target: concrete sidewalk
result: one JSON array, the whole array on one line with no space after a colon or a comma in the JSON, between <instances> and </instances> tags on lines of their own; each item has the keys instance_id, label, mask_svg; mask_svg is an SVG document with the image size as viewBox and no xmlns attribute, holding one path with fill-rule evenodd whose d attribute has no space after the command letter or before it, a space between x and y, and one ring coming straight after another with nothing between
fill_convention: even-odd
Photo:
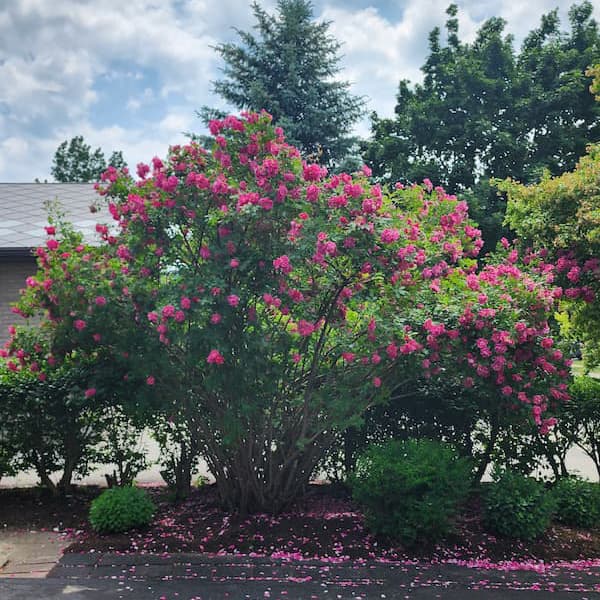
<instances>
[{"instance_id":1,"label":"concrete sidewalk","mask_svg":"<svg viewBox=\"0 0 600 600\"><path fill-rule=\"evenodd\" d=\"M29 578L44 578L50 570L54 567L61 557L65 548L71 544L73 540L62 534L46 531L0 530L0 578L24 577Z\"/></svg>"},{"instance_id":2,"label":"concrete sidewalk","mask_svg":"<svg viewBox=\"0 0 600 600\"><path fill-rule=\"evenodd\" d=\"M46 579L0 579L0 599L5 600L46 599L101 600L108 598L128 598L136 600L276 599L299 599L394 598L459 600L466 597L476 599L542 600L551 592L553 597L567 600L600 598L600 568L587 568L583 570L551 569L542 574L534 571L509 571L474 569L451 565L360 562L293 561L245 557L211 557L199 554L155 555L123 555L108 553L65 554Z\"/></svg>"}]
</instances>

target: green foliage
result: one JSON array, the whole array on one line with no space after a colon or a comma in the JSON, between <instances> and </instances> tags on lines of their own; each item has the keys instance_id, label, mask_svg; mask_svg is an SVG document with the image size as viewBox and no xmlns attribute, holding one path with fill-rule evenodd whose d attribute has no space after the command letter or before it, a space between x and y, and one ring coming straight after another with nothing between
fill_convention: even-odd
<instances>
[{"instance_id":1,"label":"green foliage","mask_svg":"<svg viewBox=\"0 0 600 600\"><path fill-rule=\"evenodd\" d=\"M11 439L3 427L0 431L0 480L5 476L12 476L15 472L15 459L16 459L14 447L10 440Z\"/></svg>"},{"instance_id":2,"label":"green foliage","mask_svg":"<svg viewBox=\"0 0 600 600\"><path fill-rule=\"evenodd\" d=\"M145 449L142 444L143 431L131 420L121 406L109 406L105 413L106 425L102 441L98 450L98 459L104 463L114 465L114 471L105 475L109 487L120 486L131 486L138 473L149 467Z\"/></svg>"},{"instance_id":3,"label":"green foliage","mask_svg":"<svg viewBox=\"0 0 600 600\"><path fill-rule=\"evenodd\" d=\"M595 101L589 90L592 79L586 72L589 66L598 61L600 54L600 34L597 23L592 17L593 4L586 0L578 4L572 4L568 13L570 32L561 32L557 9L543 16L539 27L531 31L524 41L518 62L524 85L523 104L526 135L530 135L524 179L514 172L509 175L528 182L535 181L544 169L556 176L574 168L580 157L584 155L588 143L600 141L600 106Z\"/></svg>"},{"instance_id":4,"label":"green foliage","mask_svg":"<svg viewBox=\"0 0 600 600\"><path fill-rule=\"evenodd\" d=\"M306 154L315 156L324 164L329 165L344 158L354 141L348 137L349 130L362 114L363 100L349 94L349 84L333 77L339 72L339 44L328 32L329 22L313 22L312 5L308 0L278 0L276 14L268 14L256 1L252 5L258 34L237 30L242 43L221 43L215 49L225 62L223 70L225 78L214 83L214 91L238 109L267 110L273 117L275 122L284 128L289 142L297 146Z\"/></svg>"},{"instance_id":5,"label":"green foliage","mask_svg":"<svg viewBox=\"0 0 600 600\"><path fill-rule=\"evenodd\" d=\"M446 26L447 44L442 44L437 27L429 35L429 55L423 67L424 82L413 86L406 80L400 81L394 118L372 117L372 139L364 148L365 161L372 167L374 175L385 181L420 182L425 176L456 194L470 188L469 202L480 221L489 249L501 237L505 200L488 187L487 179L511 177L527 183L537 181L545 168L554 176L573 168L589 143L600 141L600 110L589 91L592 75L585 70L600 57L600 34L596 23L591 17L593 5L587 0L569 10L570 31L561 31L556 9L542 17L540 26L530 32L519 52L514 49L512 36L505 34L505 20L495 17L484 22L472 44L460 40L456 5L449 6Z\"/></svg>"},{"instance_id":6,"label":"green foliage","mask_svg":"<svg viewBox=\"0 0 600 600\"><path fill-rule=\"evenodd\" d=\"M533 422L505 421L498 434L491 456L491 462L501 469L505 469L525 475L535 474L543 478L545 469L550 469L554 480L558 480L568 475L566 463L566 457L576 438L562 405L559 410L553 410L558 422L549 432L541 432Z\"/></svg>"},{"instance_id":7,"label":"green foliage","mask_svg":"<svg viewBox=\"0 0 600 600\"><path fill-rule=\"evenodd\" d=\"M113 151L111 155L108 160L107 166L111 166L116 169L121 170L128 167L127 163L124 158L122 151Z\"/></svg>"},{"instance_id":8,"label":"green foliage","mask_svg":"<svg viewBox=\"0 0 600 600\"><path fill-rule=\"evenodd\" d=\"M556 503L556 512L555 519L559 522L567 525L589 529L600 526L600 484L582 480L574 477L561 479L552 490Z\"/></svg>"},{"instance_id":9,"label":"green foliage","mask_svg":"<svg viewBox=\"0 0 600 600\"><path fill-rule=\"evenodd\" d=\"M127 166L121 151L116 151L112 153L107 164L104 154L100 148L92 150L91 146L85 143L83 136L74 136L70 141L65 140L58 147L53 158L51 173L56 181L66 183L86 183L98 181L102 173L110 166L121 169Z\"/></svg>"},{"instance_id":10,"label":"green foliage","mask_svg":"<svg viewBox=\"0 0 600 600\"><path fill-rule=\"evenodd\" d=\"M437 378L433 381L415 376L415 380L392 392L387 402L369 408L363 416L360 423L344 432L336 441L322 463L317 467L317 472L325 472L329 480L345 480L354 470L357 458L371 445L382 445L390 440L435 439L451 444L462 456L471 457L476 465L483 459L473 440L477 426L489 419L489 410L495 410L497 402L493 392L485 393L466 389L458 382L449 377Z\"/></svg>"},{"instance_id":11,"label":"green foliage","mask_svg":"<svg viewBox=\"0 0 600 600\"><path fill-rule=\"evenodd\" d=\"M459 457L451 447L432 440L408 440L404 441L392 441L380 446L373 446L357 460L356 474L352 479L353 496L364 508L368 526L377 534L400 540L404 545L413 545L420 541L435 542L447 534L452 528L452 520L469 493L471 468L470 461Z\"/></svg>"},{"instance_id":12,"label":"green foliage","mask_svg":"<svg viewBox=\"0 0 600 600\"><path fill-rule=\"evenodd\" d=\"M6 450L6 454L17 458L15 466L21 469L35 469L42 484L57 493L68 491L73 475L84 476L88 471L90 464L96 457L94 446L100 439L102 428L103 410L97 398L86 397L85 393L90 377L90 370L84 365L66 364L40 381L37 372L25 371L15 372L5 368L0 369L0 417L2 424L2 445ZM50 478L50 473L61 470L63 475L57 485Z\"/></svg>"},{"instance_id":13,"label":"green foliage","mask_svg":"<svg viewBox=\"0 0 600 600\"><path fill-rule=\"evenodd\" d=\"M100 533L118 533L127 531L131 529L147 526L151 521L156 508L145 490L134 487L117 487L106 490L92 502L89 515L90 522L94 530Z\"/></svg>"},{"instance_id":14,"label":"green foliage","mask_svg":"<svg viewBox=\"0 0 600 600\"><path fill-rule=\"evenodd\" d=\"M575 335L584 342L584 362L588 368L600 362L600 338L598 334L600 323L600 282L598 260L600 253L600 145L590 146L588 154L581 159L574 170L554 178L546 174L539 184L527 186L518 183L510 179L496 183L497 187L508 195L506 222L517 233L523 246L529 245L549 252L552 259L564 261L563 278L565 287L576 285L581 287L586 286L594 293L582 303L580 295L564 302L564 309L567 313ZM577 267L575 275L567 272L573 266Z\"/></svg>"},{"instance_id":15,"label":"green foliage","mask_svg":"<svg viewBox=\"0 0 600 600\"><path fill-rule=\"evenodd\" d=\"M590 86L590 92L594 94L596 101L600 101L600 62L587 70L586 75L593 78L592 84Z\"/></svg>"},{"instance_id":16,"label":"green foliage","mask_svg":"<svg viewBox=\"0 0 600 600\"><path fill-rule=\"evenodd\" d=\"M106 168L106 161L102 151L99 147L92 151L91 146L85 143L83 136L75 136L69 141L65 140L58 147L54 156L51 172L56 181L66 183L70 183L74 182L81 183L94 182L99 180L101 174Z\"/></svg>"},{"instance_id":17,"label":"green foliage","mask_svg":"<svg viewBox=\"0 0 600 600\"><path fill-rule=\"evenodd\" d=\"M483 516L485 526L493 533L505 537L529 540L535 539L543 534L549 526L555 510L556 503L554 497L545 487L543 483L527 476L509 471L495 473L493 482L485 485L483 497Z\"/></svg>"},{"instance_id":18,"label":"green foliage","mask_svg":"<svg viewBox=\"0 0 600 600\"><path fill-rule=\"evenodd\" d=\"M190 421L196 418L202 418L199 414L194 413L189 421L181 414L171 415L168 419L161 416L156 417L151 425L152 435L159 445L160 451L160 474L172 492L176 500L182 500L188 495L192 481L192 477L198 472L199 449L198 432L189 428Z\"/></svg>"}]
</instances>

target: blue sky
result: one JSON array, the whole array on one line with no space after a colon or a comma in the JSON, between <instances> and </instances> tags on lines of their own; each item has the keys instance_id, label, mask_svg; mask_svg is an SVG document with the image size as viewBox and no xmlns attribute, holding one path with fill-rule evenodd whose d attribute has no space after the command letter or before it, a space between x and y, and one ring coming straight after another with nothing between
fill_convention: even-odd
<instances>
[{"instance_id":1,"label":"blue sky","mask_svg":"<svg viewBox=\"0 0 600 600\"><path fill-rule=\"evenodd\" d=\"M107 155L121 148L130 166L165 154L168 146L185 140L183 132L203 129L194 112L203 105L229 108L211 92L211 81L219 78L220 59L210 46L237 38L232 28L249 29L254 23L249 1L238 0L29 0L0 0L0 182L15 182L49 178L53 153L60 142L80 134L94 147L101 146ZM352 93L366 97L368 110L391 116L398 82L403 78L418 80L427 52L427 34L435 25L443 25L449 0L313 0L315 18L331 21L330 32L343 44L342 77L352 83ZM518 45L527 32L538 25L541 14L557 7L565 27L570 0L458 0L462 39L472 40L480 24L491 15L507 19L507 31L513 34ZM600 0L593 0L595 18L600 21ZM367 134L369 121L358 124L357 133ZM275 0L260 2L269 11L274 10Z\"/></svg>"}]
</instances>

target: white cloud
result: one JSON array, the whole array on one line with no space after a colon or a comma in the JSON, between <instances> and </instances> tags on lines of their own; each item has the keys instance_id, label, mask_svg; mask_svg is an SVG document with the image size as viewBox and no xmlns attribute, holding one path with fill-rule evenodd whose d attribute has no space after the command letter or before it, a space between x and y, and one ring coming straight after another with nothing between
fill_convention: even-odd
<instances>
[{"instance_id":1,"label":"white cloud","mask_svg":"<svg viewBox=\"0 0 600 600\"><path fill-rule=\"evenodd\" d=\"M131 111L134 112L138 111L141 106L142 102L135 98L131 98L127 101L126 108Z\"/></svg>"},{"instance_id":2,"label":"white cloud","mask_svg":"<svg viewBox=\"0 0 600 600\"><path fill-rule=\"evenodd\" d=\"M59 143L81 133L93 147L100 146L108 153L121 148L130 165L165 153L169 143L184 141L181 132L201 129L193 111L205 104L223 107L223 100L212 95L210 81L219 78L220 59L211 47L220 42L238 39L233 27L248 31L255 24L249 3L242 0L114 0L22 0L3 3L0 24L0 181L32 181L35 177L48 178L52 157ZM368 108L384 115L392 114L398 82L401 78L420 79L419 68L427 54L427 33L436 25L443 26L448 0L405 0L401 3L353 0L351 9L344 0L315 0L316 17L333 21L330 32L344 44L341 78L352 82L352 92L369 98ZM483 19L494 14L505 18L518 43L539 21L540 15L553 8L557 0L538 0L529 3L518 0L459 0L461 39L472 39ZM569 3L560 1L560 14L564 26ZM261 2L268 11L275 10L276 0ZM600 12L600 0L594 0L596 18ZM359 133L368 133L365 121L358 127Z\"/></svg>"}]
</instances>

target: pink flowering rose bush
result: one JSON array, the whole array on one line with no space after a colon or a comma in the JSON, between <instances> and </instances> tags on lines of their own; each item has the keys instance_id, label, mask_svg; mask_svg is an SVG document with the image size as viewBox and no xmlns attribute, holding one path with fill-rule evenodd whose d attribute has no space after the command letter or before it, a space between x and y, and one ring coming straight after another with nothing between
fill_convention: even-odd
<instances>
[{"instance_id":1,"label":"pink flowering rose bush","mask_svg":"<svg viewBox=\"0 0 600 600\"><path fill-rule=\"evenodd\" d=\"M468 217L467 204L429 184L388 190L369 182L369 172L329 175L322 166L305 162L264 112L210 122L215 145L209 153L196 143L172 147L166 160L153 158L151 165L139 165L137 180L110 167L98 188L115 222L112 228L99 224L100 247L80 249L52 236L53 243L37 252L42 264L21 302L24 314L43 307L53 339L52 356L76 350L90 356L114 356L126 371L125 379L138 382L139 396L184 420L216 480L223 504L242 510L279 510L297 497L337 433L359 422L363 412L418 375L458 379L465 387L480 385L498 390L497 400L547 430L553 423L546 415L552 400L564 400L568 365L553 343L548 326L556 298L545 266L529 256L527 267L514 250L478 271L476 258L482 245L479 231ZM16 344L7 351L15 369L30 368L34 350L15 362Z\"/></svg>"}]
</instances>

